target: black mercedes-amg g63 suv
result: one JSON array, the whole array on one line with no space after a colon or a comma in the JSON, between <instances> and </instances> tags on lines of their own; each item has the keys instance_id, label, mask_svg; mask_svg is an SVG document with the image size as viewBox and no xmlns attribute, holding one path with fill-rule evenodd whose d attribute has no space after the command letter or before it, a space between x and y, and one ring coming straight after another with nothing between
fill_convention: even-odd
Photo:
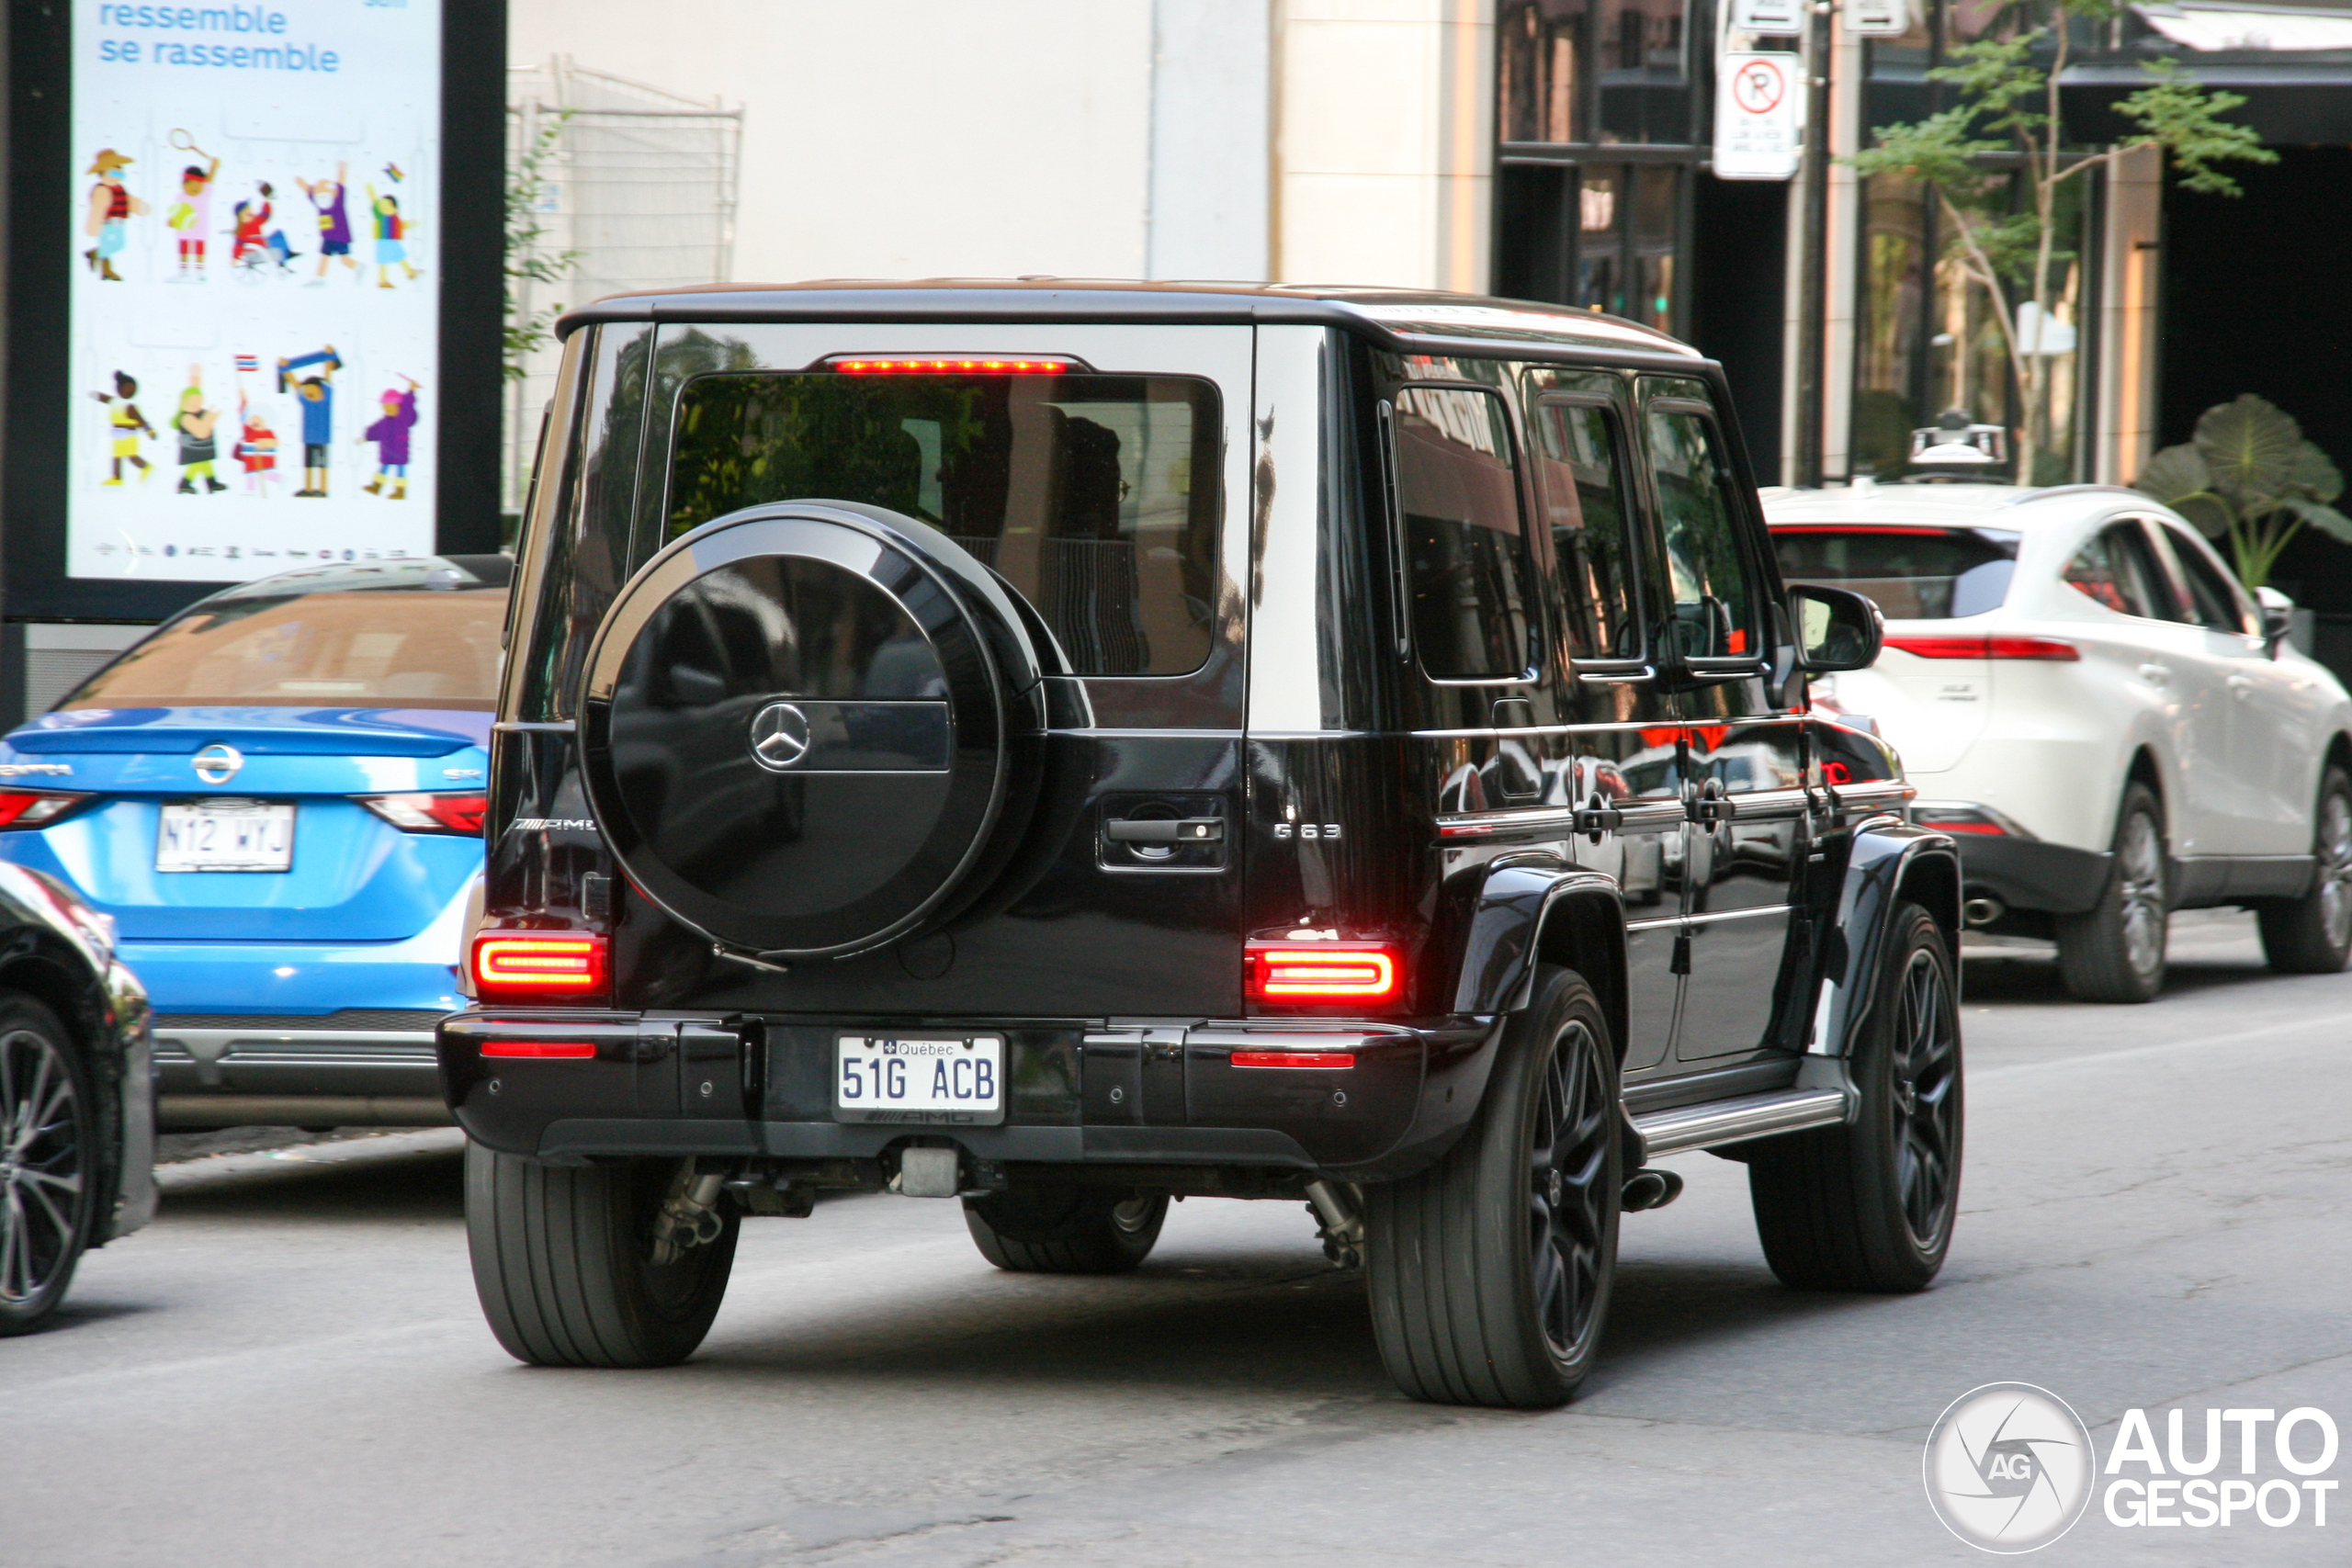
<instances>
[{"instance_id":1,"label":"black mercedes-amg g63 suv","mask_svg":"<svg viewBox=\"0 0 2352 1568\"><path fill-rule=\"evenodd\" d=\"M471 1138L467 1203L480 1295L500 1342L528 1362L639 1366L684 1359L713 1321L743 1218L805 1214L828 1190L957 1199L981 1254L1009 1270L1106 1272L1145 1258L1172 1194L1306 1201L1333 1258L1363 1266L1385 1365L1418 1398L1519 1407L1563 1402L1588 1370L1607 1313L1621 1213L1662 1205L1682 1184L1653 1159L1702 1148L1747 1162L1764 1250L1781 1279L1802 1287L1917 1290L1939 1270L1955 1210L1962 1152L1956 863L1950 839L1908 825L1898 767L1875 739L1807 716L1806 673L1867 664L1880 640L1875 609L1839 589L1781 586L1717 367L1678 342L1610 317L1472 298L1341 289L1031 281L707 289L616 298L572 313L527 513L494 752L484 914L468 960L476 1005L439 1029L447 1098Z\"/></svg>"}]
</instances>

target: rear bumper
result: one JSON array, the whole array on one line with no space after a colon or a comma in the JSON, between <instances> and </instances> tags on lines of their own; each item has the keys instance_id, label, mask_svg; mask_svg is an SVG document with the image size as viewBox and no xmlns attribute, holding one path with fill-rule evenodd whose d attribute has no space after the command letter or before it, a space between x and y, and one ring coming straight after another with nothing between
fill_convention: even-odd
<instances>
[{"instance_id":1,"label":"rear bumper","mask_svg":"<svg viewBox=\"0 0 2352 1568\"><path fill-rule=\"evenodd\" d=\"M345 1009L388 1009L446 1012L465 1005L465 998L455 990L460 938L453 933L446 941L353 943L230 942L125 941L120 945L121 958L141 977L158 1014L324 1014Z\"/></svg>"},{"instance_id":2,"label":"rear bumper","mask_svg":"<svg viewBox=\"0 0 2352 1568\"><path fill-rule=\"evenodd\" d=\"M413 1125L447 1123L451 1119L439 1092L432 1028L440 1010L243 1017L162 1013L153 1022L158 1120L165 1127L187 1128L249 1124L348 1125Z\"/></svg>"},{"instance_id":3,"label":"rear bumper","mask_svg":"<svg viewBox=\"0 0 2352 1568\"><path fill-rule=\"evenodd\" d=\"M2106 886L2113 858L2110 853L2082 850L2038 840L1991 834L1953 833L1961 859L1965 897L1993 897L2010 908L2060 914L2083 913L2096 905Z\"/></svg>"},{"instance_id":4,"label":"rear bumper","mask_svg":"<svg viewBox=\"0 0 2352 1568\"><path fill-rule=\"evenodd\" d=\"M443 1087L456 1118L479 1143L556 1161L693 1155L792 1161L875 1160L910 1136L956 1142L976 1161L1069 1165L1262 1168L1371 1179L1408 1173L1443 1152L1476 1109L1492 1054L1497 1020L1467 1017L1414 1023L1239 1021L1130 1027L1080 1021L860 1021L750 1020L539 1010L471 1010L445 1019L437 1035ZM849 1123L833 1120L831 1102L835 1035L918 1029L999 1032L1006 1036L1006 1120L1000 1125ZM484 1058L484 1041L530 1038L593 1043L593 1059ZM1262 1068L1233 1066L1237 1049L1352 1057L1351 1066Z\"/></svg>"}]
</instances>

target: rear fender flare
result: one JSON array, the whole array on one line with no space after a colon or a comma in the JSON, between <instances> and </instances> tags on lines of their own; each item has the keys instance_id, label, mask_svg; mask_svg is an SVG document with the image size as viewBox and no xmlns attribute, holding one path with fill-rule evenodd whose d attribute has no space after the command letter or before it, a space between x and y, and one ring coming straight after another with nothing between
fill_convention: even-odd
<instances>
[{"instance_id":1,"label":"rear fender flare","mask_svg":"<svg viewBox=\"0 0 2352 1568\"><path fill-rule=\"evenodd\" d=\"M1926 907L1942 931L1958 976L1961 879L1958 852L1952 838L1889 818L1865 822L1851 833L1840 879L1834 890L1834 912L1824 911L1826 928L1814 988L1815 1009L1805 1046L1808 1055L1845 1058L1868 1018L1879 973L1894 940L1896 911L1905 902Z\"/></svg>"},{"instance_id":2,"label":"rear fender flare","mask_svg":"<svg viewBox=\"0 0 2352 1568\"><path fill-rule=\"evenodd\" d=\"M1550 854L1510 856L1493 864L1476 897L1458 979L1453 1010L1456 1013L1487 1016L1522 1010L1531 999L1536 966L1549 962L1577 968L1600 995L1621 1053L1626 1026L1623 896L1613 879L1598 872L1577 868Z\"/></svg>"}]
</instances>

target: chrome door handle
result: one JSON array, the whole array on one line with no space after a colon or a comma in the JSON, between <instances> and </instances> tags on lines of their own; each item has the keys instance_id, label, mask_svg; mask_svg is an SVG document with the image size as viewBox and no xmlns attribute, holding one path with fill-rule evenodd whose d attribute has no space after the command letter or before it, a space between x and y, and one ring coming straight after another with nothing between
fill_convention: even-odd
<instances>
[{"instance_id":1,"label":"chrome door handle","mask_svg":"<svg viewBox=\"0 0 2352 1568\"><path fill-rule=\"evenodd\" d=\"M2159 663L2143 662L2138 667L2138 673L2151 684L2163 685L2167 683L2171 672L2168 667Z\"/></svg>"}]
</instances>

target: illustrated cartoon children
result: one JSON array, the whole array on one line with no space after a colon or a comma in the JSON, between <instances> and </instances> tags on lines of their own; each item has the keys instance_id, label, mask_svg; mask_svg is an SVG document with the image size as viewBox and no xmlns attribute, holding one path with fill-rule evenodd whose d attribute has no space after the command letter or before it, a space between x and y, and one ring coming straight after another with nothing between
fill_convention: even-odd
<instances>
[{"instance_id":1,"label":"illustrated cartoon children","mask_svg":"<svg viewBox=\"0 0 2352 1568\"><path fill-rule=\"evenodd\" d=\"M124 281L113 266L112 258L123 250L127 219L150 210L147 202L127 191L120 172L134 161L109 148L99 151L87 173L97 177L97 184L92 188L86 208L85 232L95 240L95 245L85 253L85 262L103 280Z\"/></svg>"},{"instance_id":2,"label":"illustrated cartoon children","mask_svg":"<svg viewBox=\"0 0 2352 1568\"><path fill-rule=\"evenodd\" d=\"M261 500L267 497L269 483L274 479L278 440L263 412L251 409L249 401L241 386L239 397L240 438L235 451L245 471L247 491Z\"/></svg>"},{"instance_id":3,"label":"illustrated cartoon children","mask_svg":"<svg viewBox=\"0 0 2352 1568\"><path fill-rule=\"evenodd\" d=\"M173 423L178 433L179 460L183 473L176 492L181 494L217 493L229 488L215 477L212 466L217 457L216 429L221 411L205 408L201 384L201 365L190 366L190 383L179 397L179 411ZM198 491L197 480L202 479L206 491Z\"/></svg>"},{"instance_id":4,"label":"illustrated cartoon children","mask_svg":"<svg viewBox=\"0 0 2352 1568\"><path fill-rule=\"evenodd\" d=\"M311 286L322 286L332 263L338 258L364 282L364 276L351 252L351 230L346 209L345 164L339 164L335 179L309 182L298 181L317 212L321 236L319 272Z\"/></svg>"},{"instance_id":5,"label":"illustrated cartoon children","mask_svg":"<svg viewBox=\"0 0 2352 1568\"><path fill-rule=\"evenodd\" d=\"M407 384L407 389L389 389L379 399L383 416L372 423L355 440L376 442L379 451L379 474L362 489L368 494L386 493L389 500L405 499L405 479L410 457L411 433L418 419L417 397L421 383L403 375L397 378Z\"/></svg>"},{"instance_id":6,"label":"illustrated cartoon children","mask_svg":"<svg viewBox=\"0 0 2352 1568\"><path fill-rule=\"evenodd\" d=\"M366 188L375 222L376 259L379 288L389 289L394 287L390 278L390 269L395 265L402 267L411 281L419 276L419 270L407 258L405 245L411 223L401 213L396 197L390 194L379 195L370 183Z\"/></svg>"},{"instance_id":7,"label":"illustrated cartoon children","mask_svg":"<svg viewBox=\"0 0 2352 1568\"><path fill-rule=\"evenodd\" d=\"M141 483L153 476L153 468L138 450L141 438L155 438L157 434L133 401L138 392L138 382L127 373L116 371L113 378L114 392L92 392L92 397L110 409L111 449L110 477L102 484L119 487L123 481L122 468L126 460L138 469Z\"/></svg>"},{"instance_id":8,"label":"illustrated cartoon children","mask_svg":"<svg viewBox=\"0 0 2352 1568\"><path fill-rule=\"evenodd\" d=\"M206 239L210 232L212 196L220 161L190 145L190 150L209 162L205 165L188 164L181 176L182 199L175 205L165 220L178 235L178 265L175 282L202 282L206 276Z\"/></svg>"},{"instance_id":9,"label":"illustrated cartoon children","mask_svg":"<svg viewBox=\"0 0 2352 1568\"><path fill-rule=\"evenodd\" d=\"M293 372L316 367L316 373L302 378L292 387L301 402L302 437L304 445L304 488L294 492L297 497L323 498L327 495L333 424L333 399L332 376L342 365L331 344L320 351L294 358L280 358L277 362L277 385L281 393L287 389Z\"/></svg>"},{"instance_id":10,"label":"illustrated cartoon children","mask_svg":"<svg viewBox=\"0 0 2352 1568\"><path fill-rule=\"evenodd\" d=\"M292 254L281 231L271 231L273 187L266 182L259 182L255 197L237 202L232 209L234 226L232 256L232 265L243 269L248 276L258 278L265 265L274 260L281 273L286 270Z\"/></svg>"}]
</instances>

